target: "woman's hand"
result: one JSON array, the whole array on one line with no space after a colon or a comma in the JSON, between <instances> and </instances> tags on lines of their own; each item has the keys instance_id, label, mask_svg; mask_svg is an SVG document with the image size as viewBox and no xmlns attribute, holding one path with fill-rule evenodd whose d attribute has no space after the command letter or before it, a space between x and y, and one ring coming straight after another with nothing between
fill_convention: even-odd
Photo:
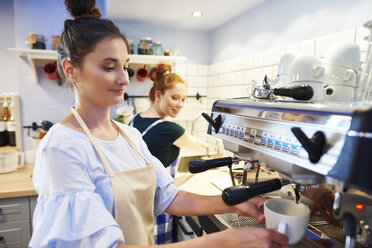
<instances>
[{"instance_id":1,"label":"woman's hand","mask_svg":"<svg viewBox=\"0 0 372 248\"><path fill-rule=\"evenodd\" d=\"M218 247L229 247L252 248L278 248L284 246L288 244L288 240L287 236L280 233L277 230L253 227L242 227L238 228L232 228L222 232L221 233L223 240Z\"/></svg>"},{"instance_id":2,"label":"woman's hand","mask_svg":"<svg viewBox=\"0 0 372 248\"><path fill-rule=\"evenodd\" d=\"M258 220L258 221L263 222L265 218L263 212L263 205L266 200L271 199L267 197L254 197L242 203L235 205L235 213L239 215L245 216L249 216L253 217Z\"/></svg>"},{"instance_id":3,"label":"woman's hand","mask_svg":"<svg viewBox=\"0 0 372 248\"><path fill-rule=\"evenodd\" d=\"M327 222L332 222L334 219L333 212L334 192L326 188L309 187L304 195L315 202L311 208L311 214L312 214L318 211Z\"/></svg>"}]
</instances>

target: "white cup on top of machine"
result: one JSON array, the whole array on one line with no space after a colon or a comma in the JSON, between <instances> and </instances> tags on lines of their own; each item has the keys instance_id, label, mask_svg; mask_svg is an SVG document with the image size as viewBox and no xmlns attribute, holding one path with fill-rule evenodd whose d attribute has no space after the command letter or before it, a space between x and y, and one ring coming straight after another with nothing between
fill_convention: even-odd
<instances>
[{"instance_id":1,"label":"white cup on top of machine","mask_svg":"<svg viewBox=\"0 0 372 248\"><path fill-rule=\"evenodd\" d=\"M293 200L285 199L271 199L264 202L264 211L266 226L266 228L271 229L278 229L278 233L279 232L288 236L289 241L289 245L295 244L301 241L306 232L309 221L310 215L310 211L309 207L302 203L297 203Z\"/></svg>"},{"instance_id":2,"label":"white cup on top of machine","mask_svg":"<svg viewBox=\"0 0 372 248\"><path fill-rule=\"evenodd\" d=\"M323 60L325 67L325 79L324 84L326 91L325 99L332 101L354 101L354 90L356 86L357 81L358 73L360 69L360 49L358 45L351 42L340 41L333 44L327 51Z\"/></svg>"},{"instance_id":3,"label":"white cup on top of machine","mask_svg":"<svg viewBox=\"0 0 372 248\"><path fill-rule=\"evenodd\" d=\"M292 65L295 60L299 55L296 53L291 52L287 52L282 55L278 64L278 70L277 70L279 78L278 83L275 85L279 87L282 86L287 86L287 85L289 82L289 75L290 69Z\"/></svg>"},{"instance_id":4,"label":"white cup on top of machine","mask_svg":"<svg viewBox=\"0 0 372 248\"><path fill-rule=\"evenodd\" d=\"M300 56L295 59L292 65L289 74L289 86L302 85L306 84L312 87L314 92L314 96L309 101L324 101L325 92L323 86L325 69L323 63L318 57L314 56Z\"/></svg>"}]
</instances>

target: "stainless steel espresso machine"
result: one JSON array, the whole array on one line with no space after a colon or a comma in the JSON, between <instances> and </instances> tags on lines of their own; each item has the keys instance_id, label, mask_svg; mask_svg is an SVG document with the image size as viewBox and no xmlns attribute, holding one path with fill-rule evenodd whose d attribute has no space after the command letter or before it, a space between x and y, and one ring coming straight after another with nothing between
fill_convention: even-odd
<instances>
[{"instance_id":1,"label":"stainless steel espresso machine","mask_svg":"<svg viewBox=\"0 0 372 248\"><path fill-rule=\"evenodd\" d=\"M198 173L208 169L226 165L230 166L238 161L245 161L248 168L255 161L259 161L260 165L279 172L282 178L248 185L245 183L225 189L222 194L223 201L230 205L240 203L252 197L280 189L284 184L292 183L296 184L296 197L298 201L302 189L307 185L317 185L324 182L332 185L337 192L335 196L334 207L334 215L344 223L345 247L372 247L372 201L367 194L372 194L372 106L365 103L341 103L319 104L307 102L295 102L254 100L249 98L236 98L238 99L219 100L214 103L211 116L204 115L209 123L208 134L222 139L225 149L234 153L234 157L203 161L194 161L189 164L190 173ZM349 193L349 189L356 189L366 194L364 195Z\"/></svg>"}]
</instances>

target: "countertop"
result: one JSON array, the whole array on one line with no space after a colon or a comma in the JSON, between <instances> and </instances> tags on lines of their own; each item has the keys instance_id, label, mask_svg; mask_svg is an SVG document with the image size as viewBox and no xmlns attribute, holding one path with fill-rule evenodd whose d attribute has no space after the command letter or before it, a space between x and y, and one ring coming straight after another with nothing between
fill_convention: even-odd
<instances>
[{"instance_id":1,"label":"countertop","mask_svg":"<svg viewBox=\"0 0 372 248\"><path fill-rule=\"evenodd\" d=\"M230 176L228 170L224 168L209 170L205 172L197 174L192 174L188 172L181 173L177 172L174 184L182 190L203 195L217 195L221 194L221 190L216 185L216 184L222 188L231 186ZM34 164L27 164L10 173L0 174L0 199L9 198L29 196L38 195L33 187L32 176ZM266 180L279 176L275 173L271 174L260 173L259 181ZM247 178L248 182L253 181L255 173L249 173Z\"/></svg>"},{"instance_id":2,"label":"countertop","mask_svg":"<svg viewBox=\"0 0 372 248\"><path fill-rule=\"evenodd\" d=\"M23 166L12 172L0 174L0 199L9 198L19 197L32 196L37 195L37 194L33 186L32 177L33 170L34 164L27 164Z\"/></svg>"}]
</instances>

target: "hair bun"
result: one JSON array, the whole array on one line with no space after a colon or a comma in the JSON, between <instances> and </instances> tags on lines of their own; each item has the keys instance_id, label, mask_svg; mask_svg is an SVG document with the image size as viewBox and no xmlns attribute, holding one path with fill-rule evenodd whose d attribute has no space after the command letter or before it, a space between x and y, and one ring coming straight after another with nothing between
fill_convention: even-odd
<instances>
[{"instance_id":1,"label":"hair bun","mask_svg":"<svg viewBox=\"0 0 372 248\"><path fill-rule=\"evenodd\" d=\"M172 70L171 65L167 64L160 64L150 69L149 76L151 80L155 82L158 79L162 77L166 72L171 73Z\"/></svg>"},{"instance_id":2,"label":"hair bun","mask_svg":"<svg viewBox=\"0 0 372 248\"><path fill-rule=\"evenodd\" d=\"M68 11L74 19L75 18L88 18L99 19L102 15L102 14L98 8L97 8L95 0L65 0L65 4Z\"/></svg>"}]
</instances>

